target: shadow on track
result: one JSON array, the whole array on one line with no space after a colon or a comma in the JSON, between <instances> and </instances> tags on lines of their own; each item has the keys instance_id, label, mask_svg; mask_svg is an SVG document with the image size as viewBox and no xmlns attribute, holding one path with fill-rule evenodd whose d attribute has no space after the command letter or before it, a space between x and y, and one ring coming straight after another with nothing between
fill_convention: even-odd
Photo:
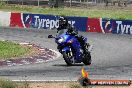
<instances>
[{"instance_id":1,"label":"shadow on track","mask_svg":"<svg viewBox=\"0 0 132 88\"><path fill-rule=\"evenodd\" d=\"M56 66L67 67L71 67L66 65L66 64L55 64L51 66ZM83 64L73 64L75 65L71 65L74 66L86 66Z\"/></svg>"}]
</instances>

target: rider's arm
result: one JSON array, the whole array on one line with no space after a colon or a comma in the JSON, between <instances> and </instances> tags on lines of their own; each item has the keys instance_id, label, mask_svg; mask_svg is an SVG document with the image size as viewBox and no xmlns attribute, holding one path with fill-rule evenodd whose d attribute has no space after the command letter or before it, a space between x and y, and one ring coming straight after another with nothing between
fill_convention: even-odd
<instances>
[{"instance_id":1,"label":"rider's arm","mask_svg":"<svg viewBox=\"0 0 132 88\"><path fill-rule=\"evenodd\" d=\"M61 29L60 25L57 29L57 34Z\"/></svg>"}]
</instances>

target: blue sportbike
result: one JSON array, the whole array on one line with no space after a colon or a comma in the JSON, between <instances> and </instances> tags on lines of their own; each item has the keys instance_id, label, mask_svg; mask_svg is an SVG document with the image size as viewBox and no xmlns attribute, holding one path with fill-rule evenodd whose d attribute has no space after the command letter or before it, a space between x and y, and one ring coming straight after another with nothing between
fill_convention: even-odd
<instances>
[{"instance_id":1,"label":"blue sportbike","mask_svg":"<svg viewBox=\"0 0 132 88\"><path fill-rule=\"evenodd\" d=\"M86 65L90 65L91 63L91 53L90 53L92 46L88 44L90 43L86 43L87 46L86 47L85 54L79 42L75 36L70 35L67 31L67 29L63 29L65 30L60 30L58 34L57 33L56 37L52 36L54 35L49 35L48 38L55 38L55 41L57 44L59 48L58 49L61 54L62 54L64 59L68 66L69 65L74 65L76 63L80 63L82 62ZM87 42L87 38L85 38L85 42Z\"/></svg>"}]
</instances>

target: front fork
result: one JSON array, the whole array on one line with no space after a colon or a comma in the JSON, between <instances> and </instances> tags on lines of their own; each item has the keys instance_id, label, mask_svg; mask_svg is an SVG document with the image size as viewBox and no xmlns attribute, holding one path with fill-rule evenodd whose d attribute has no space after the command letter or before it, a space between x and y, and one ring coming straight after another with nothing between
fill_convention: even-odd
<instances>
[{"instance_id":1,"label":"front fork","mask_svg":"<svg viewBox=\"0 0 132 88\"><path fill-rule=\"evenodd\" d=\"M62 48L63 47L60 48L59 46L57 47L60 53L67 52L67 55L73 58L71 59L73 62L74 65L75 63L75 55L73 54L74 50L71 50L73 49L69 46L66 46Z\"/></svg>"},{"instance_id":2,"label":"front fork","mask_svg":"<svg viewBox=\"0 0 132 88\"><path fill-rule=\"evenodd\" d=\"M73 57L72 58L73 64L75 64L75 60L72 49L70 48L69 54L71 54L69 55Z\"/></svg>"}]
</instances>

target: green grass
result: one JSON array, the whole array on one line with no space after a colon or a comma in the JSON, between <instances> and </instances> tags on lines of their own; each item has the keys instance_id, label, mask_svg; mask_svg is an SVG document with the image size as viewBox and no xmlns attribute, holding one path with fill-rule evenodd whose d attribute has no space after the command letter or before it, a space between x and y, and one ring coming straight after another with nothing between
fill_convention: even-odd
<instances>
[{"instance_id":1,"label":"green grass","mask_svg":"<svg viewBox=\"0 0 132 88\"><path fill-rule=\"evenodd\" d=\"M0 88L18 88L16 84L16 83L13 82L9 80L1 79L0 80Z\"/></svg>"},{"instance_id":2,"label":"green grass","mask_svg":"<svg viewBox=\"0 0 132 88\"><path fill-rule=\"evenodd\" d=\"M57 15L73 16L89 17L100 18L100 17L105 18L120 19L130 19L128 20L132 19L132 11L124 10L120 8L120 9L113 8L111 9L99 9L97 8L99 7L90 9L86 8L81 9L83 8L50 8L46 7L48 8L33 6L35 7L31 6L27 6L15 5L8 5L4 3L1 3L0 6L0 10L6 11L10 11L14 12L12 11L24 12L29 13L27 12L34 13L46 14Z\"/></svg>"},{"instance_id":3,"label":"green grass","mask_svg":"<svg viewBox=\"0 0 132 88\"><path fill-rule=\"evenodd\" d=\"M2 59L6 60L4 59L10 59L14 57L20 57L27 54L25 53L29 53L31 50L31 49L27 47L23 47L18 44L12 42L6 41L0 41L0 59L4 60Z\"/></svg>"},{"instance_id":4,"label":"green grass","mask_svg":"<svg viewBox=\"0 0 132 88\"><path fill-rule=\"evenodd\" d=\"M71 86L70 84L70 88L92 88L92 86L88 86L84 87L80 85L76 84L72 84Z\"/></svg>"},{"instance_id":5,"label":"green grass","mask_svg":"<svg viewBox=\"0 0 132 88\"><path fill-rule=\"evenodd\" d=\"M29 83L25 81L25 82L18 83L5 79L0 79L0 88L30 88L29 85Z\"/></svg>"}]
</instances>

